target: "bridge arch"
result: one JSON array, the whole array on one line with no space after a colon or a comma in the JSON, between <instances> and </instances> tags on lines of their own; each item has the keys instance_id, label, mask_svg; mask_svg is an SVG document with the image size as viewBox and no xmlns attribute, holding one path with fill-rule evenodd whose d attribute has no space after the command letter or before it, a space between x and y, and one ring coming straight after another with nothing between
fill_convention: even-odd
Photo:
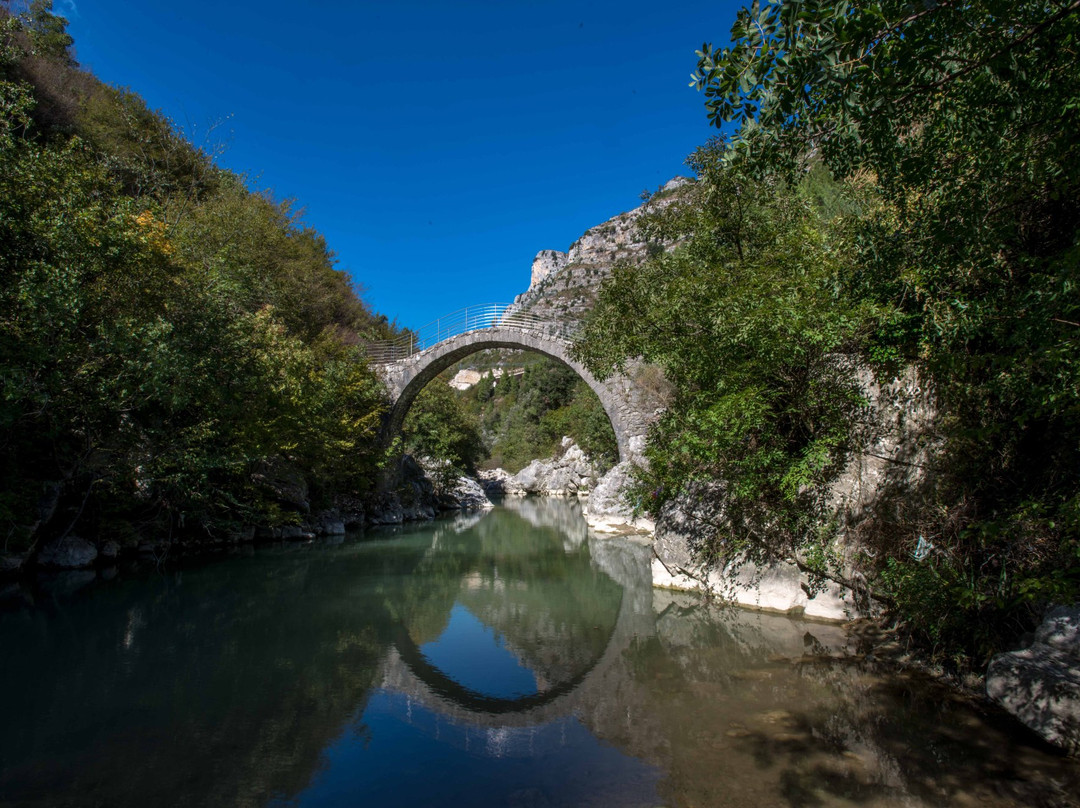
<instances>
[{"instance_id":1,"label":"bridge arch","mask_svg":"<svg viewBox=\"0 0 1080 808\"><path fill-rule=\"evenodd\" d=\"M570 355L571 342L561 337L549 335L532 328L498 325L455 335L417 354L381 365L381 372L391 394L392 404L385 428L388 440L400 434L406 415L422 389L444 371L468 356L487 349L515 349L536 352L554 359L575 371L597 395L613 428L621 462L640 456L651 414L643 411L639 391L633 379L626 375L616 374L603 381L599 380Z\"/></svg>"}]
</instances>

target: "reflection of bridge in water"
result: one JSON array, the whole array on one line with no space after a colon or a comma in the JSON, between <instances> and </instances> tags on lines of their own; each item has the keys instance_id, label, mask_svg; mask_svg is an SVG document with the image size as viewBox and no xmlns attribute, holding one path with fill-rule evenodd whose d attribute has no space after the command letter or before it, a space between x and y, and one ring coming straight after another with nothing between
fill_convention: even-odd
<instances>
[{"instance_id":1,"label":"reflection of bridge in water","mask_svg":"<svg viewBox=\"0 0 1080 808\"><path fill-rule=\"evenodd\" d=\"M638 757L656 760L665 758L664 739L671 734L663 715L657 713L655 695L664 686L639 668L650 646L668 656L675 655L690 670L698 664L693 650L706 636L720 637L729 652L721 667L740 672L748 660L779 655L797 658L806 652L808 638L817 634L829 645L843 643L842 632L832 626L813 625L780 616L731 610L718 636L715 612L700 612L694 597L652 589L649 548L620 537L602 537L588 530L572 501L527 498L508 502L506 506L535 527L558 533L565 553L573 554L586 544L594 570L621 588L621 599L602 652L538 692L514 698L494 697L463 686L425 657L418 642L402 626L381 665L378 682L413 727L444 743L492 757L523 757L566 745L568 734L586 731ZM711 671L717 674L714 656Z\"/></svg>"},{"instance_id":2,"label":"reflection of bridge in water","mask_svg":"<svg viewBox=\"0 0 1080 808\"><path fill-rule=\"evenodd\" d=\"M602 655L574 676L537 693L512 699L491 697L465 688L429 662L406 632L400 631L395 644L383 664L382 687L400 694L457 725L486 729L501 729L544 725L589 709L603 702L602 695L611 693L625 677L619 660L636 637L648 636L653 627L651 580L641 575L640 570L648 565L648 548L627 541L589 536L587 540L593 564L623 589L618 616ZM529 509L526 499L526 508L535 523L542 520L544 509ZM552 508L549 515L557 517L559 512Z\"/></svg>"}]
</instances>

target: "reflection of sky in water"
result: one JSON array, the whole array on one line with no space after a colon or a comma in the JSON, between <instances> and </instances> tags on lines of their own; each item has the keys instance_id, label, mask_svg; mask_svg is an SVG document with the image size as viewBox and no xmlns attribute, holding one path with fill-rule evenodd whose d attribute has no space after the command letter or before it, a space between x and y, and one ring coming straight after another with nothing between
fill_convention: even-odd
<instances>
[{"instance_id":1,"label":"reflection of sky in water","mask_svg":"<svg viewBox=\"0 0 1080 808\"><path fill-rule=\"evenodd\" d=\"M512 698L537 694L538 687L535 675L520 663L506 646L504 639L479 620L461 604L456 603L452 608L448 625L439 638L421 646L420 650L429 662L444 674L475 693L497 698Z\"/></svg>"},{"instance_id":2,"label":"reflection of sky in water","mask_svg":"<svg viewBox=\"0 0 1080 808\"><path fill-rule=\"evenodd\" d=\"M295 799L272 801L271 807L292 806L319 808L334 806L558 806L609 805L631 807L660 805L656 788L660 770L597 740L575 717L561 718L540 727L499 727L465 726L453 723L405 696L380 689L373 693L364 712L324 753L324 767Z\"/></svg>"}]
</instances>

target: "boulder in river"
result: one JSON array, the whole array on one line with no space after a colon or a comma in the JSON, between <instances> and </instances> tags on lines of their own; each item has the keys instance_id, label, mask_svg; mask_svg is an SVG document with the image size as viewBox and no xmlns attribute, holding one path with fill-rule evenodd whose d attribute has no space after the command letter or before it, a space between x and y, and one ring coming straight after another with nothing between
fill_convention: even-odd
<instances>
[{"instance_id":1,"label":"boulder in river","mask_svg":"<svg viewBox=\"0 0 1080 808\"><path fill-rule=\"evenodd\" d=\"M995 656L989 666L986 678L987 695L1046 740L1072 754L1080 754L1080 604L1055 608L1047 614L1028 648Z\"/></svg>"},{"instance_id":2,"label":"boulder in river","mask_svg":"<svg viewBox=\"0 0 1080 808\"><path fill-rule=\"evenodd\" d=\"M534 460L517 474L502 481L504 493L512 495L539 494L553 496L583 496L587 495L598 475L596 469L584 451L568 437L562 439L562 454L545 460Z\"/></svg>"},{"instance_id":3,"label":"boulder in river","mask_svg":"<svg viewBox=\"0 0 1080 808\"><path fill-rule=\"evenodd\" d=\"M447 493L453 503L455 508L464 511L471 511L488 510L494 507L480 482L470 477L461 476Z\"/></svg>"},{"instance_id":4,"label":"boulder in river","mask_svg":"<svg viewBox=\"0 0 1080 808\"><path fill-rule=\"evenodd\" d=\"M75 536L69 536L49 543L40 550L37 557L37 563L41 566L63 569L76 569L93 565L98 555L98 550L93 543Z\"/></svg>"}]
</instances>

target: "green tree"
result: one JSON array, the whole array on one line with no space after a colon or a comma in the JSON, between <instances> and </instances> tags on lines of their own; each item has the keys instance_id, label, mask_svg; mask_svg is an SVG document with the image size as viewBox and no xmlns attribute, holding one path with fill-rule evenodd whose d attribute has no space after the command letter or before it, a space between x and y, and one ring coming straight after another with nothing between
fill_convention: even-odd
<instances>
[{"instance_id":1,"label":"green tree","mask_svg":"<svg viewBox=\"0 0 1080 808\"><path fill-rule=\"evenodd\" d=\"M747 554L758 561L789 557L808 567L828 549L830 536L822 532L826 487L845 462L864 404L856 378L856 357L879 312L841 294L854 273L854 243L845 220L830 218L804 186L794 188L775 178L757 178L726 160L726 144L719 140L699 150L690 160L699 181L681 200L643 222L646 233L681 243L678 249L652 257L642 266L620 266L604 285L575 351L595 373L610 374L629 357L640 357L663 368L677 396L650 435L647 467L641 470L636 497L655 513L684 494L711 499L709 523L698 532L701 553L719 564Z\"/></svg>"},{"instance_id":2,"label":"green tree","mask_svg":"<svg viewBox=\"0 0 1080 808\"><path fill-rule=\"evenodd\" d=\"M933 382L944 448L929 471L921 506L879 526L898 538L881 577L921 638L949 652L985 654L1032 617L1048 600L1074 598L1080 590L1080 315L1077 235L1080 222L1080 59L1080 4L1073 0L912 4L898 0L857 0L843 3L769 2L740 10L727 47L702 46L695 79L715 125L740 124L725 158L752 175L794 177L812 160L821 160L838 178L867 185L880 203L868 206L855 231L858 271L843 293L885 313L865 349L865 359L914 365ZM937 547L924 564L909 555L921 534ZM937 606L926 608L928 592L937 592Z\"/></svg>"},{"instance_id":3,"label":"green tree","mask_svg":"<svg viewBox=\"0 0 1080 808\"><path fill-rule=\"evenodd\" d=\"M434 460L444 465L446 472L441 482L448 482L450 478L462 474L474 474L478 463L486 453L477 422L462 407L454 393L444 379L439 378L426 386L418 396L404 422L403 431L406 450L415 456Z\"/></svg>"},{"instance_id":4,"label":"green tree","mask_svg":"<svg viewBox=\"0 0 1080 808\"><path fill-rule=\"evenodd\" d=\"M134 95L111 90L64 62L39 71L41 57L26 50L26 30L5 16L0 32L0 357L0 527L6 551L24 549L74 529L92 537L126 524L128 537L140 531L169 535L176 528L212 533L240 522L296 518L282 509L307 505L285 501L264 481L266 468L303 483L315 504L331 504L336 496L362 493L372 486L383 457L376 438L386 397L378 378L354 345L362 338L392 334L395 327L370 312L335 264L323 238L305 225L289 206L247 190L242 179L220 169ZM40 115L37 108L43 99L65 115Z\"/></svg>"},{"instance_id":5,"label":"green tree","mask_svg":"<svg viewBox=\"0 0 1080 808\"><path fill-rule=\"evenodd\" d=\"M67 32L68 19L54 13L52 0L31 0L28 9L22 18L29 32L35 53L44 57L56 59L73 66L76 62L69 52L75 41Z\"/></svg>"}]
</instances>

